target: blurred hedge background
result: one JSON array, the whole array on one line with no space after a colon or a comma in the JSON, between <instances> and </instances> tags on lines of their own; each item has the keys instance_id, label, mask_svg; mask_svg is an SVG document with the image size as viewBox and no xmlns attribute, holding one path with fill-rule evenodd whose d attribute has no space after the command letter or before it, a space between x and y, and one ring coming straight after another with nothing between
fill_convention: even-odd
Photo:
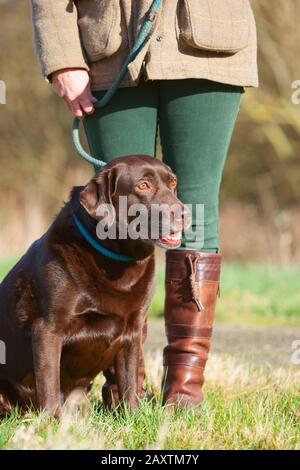
<instances>
[{"instance_id":1,"label":"blurred hedge background","mask_svg":"<svg viewBox=\"0 0 300 470\"><path fill-rule=\"evenodd\" d=\"M292 82L300 79L300 0L253 0L252 4L256 15L258 30L260 77L261 87L257 90L248 90L244 97L241 113L232 144L223 182L221 200L221 229L223 253L228 260L243 261L259 261L282 264L296 263L300 261L300 106L291 103ZM0 258L7 257L19 253L46 228L73 185L84 184L92 172L74 153L70 139L71 116L46 83L42 79L34 56L29 5L26 0L0 0L0 42L1 46L0 79L5 81L7 88L6 105L0 105Z\"/></svg>"}]
</instances>

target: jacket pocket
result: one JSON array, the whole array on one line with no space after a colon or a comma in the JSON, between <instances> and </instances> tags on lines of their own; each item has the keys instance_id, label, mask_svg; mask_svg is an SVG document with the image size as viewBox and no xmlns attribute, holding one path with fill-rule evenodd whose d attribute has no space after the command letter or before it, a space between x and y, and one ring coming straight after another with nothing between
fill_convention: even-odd
<instances>
[{"instance_id":1,"label":"jacket pocket","mask_svg":"<svg viewBox=\"0 0 300 470\"><path fill-rule=\"evenodd\" d=\"M78 12L78 26L83 47L89 60L94 62L109 56L126 47L128 41L127 40L126 26L122 20L122 13L120 4L120 0L77 0L76 5Z\"/></svg>"},{"instance_id":2,"label":"jacket pocket","mask_svg":"<svg viewBox=\"0 0 300 470\"><path fill-rule=\"evenodd\" d=\"M235 53L247 47L249 40L252 11L248 0L180 0L178 14L179 40L191 47L197 49L227 53Z\"/></svg>"}]
</instances>

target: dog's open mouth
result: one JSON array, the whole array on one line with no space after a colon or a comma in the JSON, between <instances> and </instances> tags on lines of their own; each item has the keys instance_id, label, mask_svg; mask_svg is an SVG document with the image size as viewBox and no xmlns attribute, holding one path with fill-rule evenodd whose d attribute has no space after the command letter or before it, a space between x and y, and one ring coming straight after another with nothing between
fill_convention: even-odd
<instances>
[{"instance_id":1,"label":"dog's open mouth","mask_svg":"<svg viewBox=\"0 0 300 470\"><path fill-rule=\"evenodd\" d=\"M181 231L179 232L175 232L160 238L155 243L163 248L176 248L180 246L181 242L182 233Z\"/></svg>"}]
</instances>

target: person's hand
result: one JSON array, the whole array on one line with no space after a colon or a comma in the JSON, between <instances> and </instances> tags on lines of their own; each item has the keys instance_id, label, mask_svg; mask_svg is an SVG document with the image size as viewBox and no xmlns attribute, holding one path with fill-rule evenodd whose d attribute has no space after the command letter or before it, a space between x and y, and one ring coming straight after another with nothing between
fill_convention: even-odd
<instances>
[{"instance_id":1,"label":"person's hand","mask_svg":"<svg viewBox=\"0 0 300 470\"><path fill-rule=\"evenodd\" d=\"M83 69L76 69L64 69L56 71L51 74L51 82L56 93L63 99L74 116L81 119L85 114L92 114L94 111L93 103L98 100L92 96L90 84L90 78L87 71Z\"/></svg>"}]
</instances>

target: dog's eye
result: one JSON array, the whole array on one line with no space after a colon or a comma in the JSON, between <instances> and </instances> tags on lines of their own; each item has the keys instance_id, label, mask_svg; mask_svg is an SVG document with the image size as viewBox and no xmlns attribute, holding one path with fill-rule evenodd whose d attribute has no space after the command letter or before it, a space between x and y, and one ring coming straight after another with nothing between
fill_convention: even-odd
<instances>
[{"instance_id":1,"label":"dog's eye","mask_svg":"<svg viewBox=\"0 0 300 470\"><path fill-rule=\"evenodd\" d=\"M177 182L175 179L170 182L170 187L171 189L175 189L177 186Z\"/></svg>"},{"instance_id":2,"label":"dog's eye","mask_svg":"<svg viewBox=\"0 0 300 470\"><path fill-rule=\"evenodd\" d=\"M138 185L137 184L137 189L141 190L145 190L150 189L150 187L148 183L146 182L144 182L142 183Z\"/></svg>"}]
</instances>

